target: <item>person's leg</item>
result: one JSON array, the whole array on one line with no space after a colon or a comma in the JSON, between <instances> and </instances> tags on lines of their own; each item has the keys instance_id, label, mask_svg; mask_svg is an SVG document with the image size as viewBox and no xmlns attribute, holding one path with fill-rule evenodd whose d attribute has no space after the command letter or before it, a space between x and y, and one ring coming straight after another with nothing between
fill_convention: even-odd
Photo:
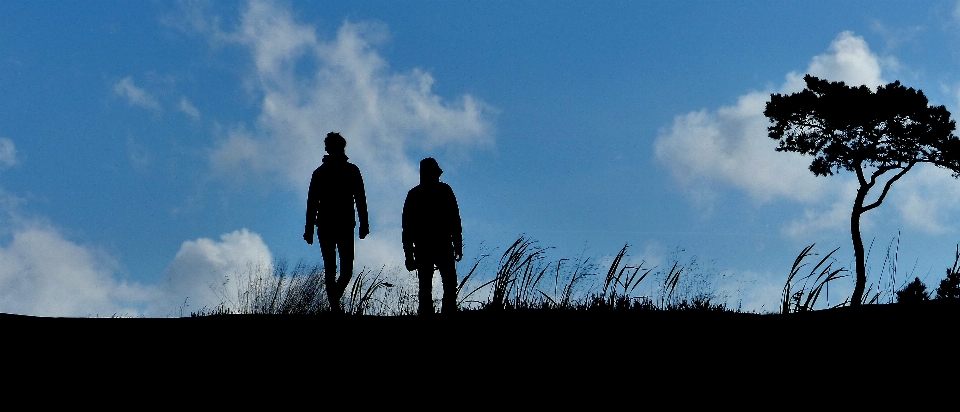
<instances>
[{"instance_id":1,"label":"person's leg","mask_svg":"<svg viewBox=\"0 0 960 412\"><path fill-rule=\"evenodd\" d=\"M443 295L441 312L445 314L455 313L458 309L457 302L457 288L458 284L455 261L451 258L442 262L437 265L439 270L443 287Z\"/></svg>"},{"instance_id":2,"label":"person's leg","mask_svg":"<svg viewBox=\"0 0 960 412\"><path fill-rule=\"evenodd\" d=\"M340 260L340 276L337 282L339 293L342 298L346 288L352 277L355 250L354 249L354 228L350 227L340 231L337 241L337 248Z\"/></svg>"},{"instance_id":3,"label":"person's leg","mask_svg":"<svg viewBox=\"0 0 960 412\"><path fill-rule=\"evenodd\" d=\"M432 282L434 271L434 266L432 262L418 261L418 266L417 271L419 283L419 291L418 295L419 301L419 310L418 314L421 316L425 316L434 314L434 309L432 299Z\"/></svg>"},{"instance_id":4,"label":"person's leg","mask_svg":"<svg viewBox=\"0 0 960 412\"><path fill-rule=\"evenodd\" d=\"M332 311L337 312L341 311L340 304L340 294L336 279L337 264L336 260L337 250L337 245L336 238L333 233L327 232L322 233L318 232L318 236L321 252L324 268L325 284L329 303Z\"/></svg>"}]
</instances>

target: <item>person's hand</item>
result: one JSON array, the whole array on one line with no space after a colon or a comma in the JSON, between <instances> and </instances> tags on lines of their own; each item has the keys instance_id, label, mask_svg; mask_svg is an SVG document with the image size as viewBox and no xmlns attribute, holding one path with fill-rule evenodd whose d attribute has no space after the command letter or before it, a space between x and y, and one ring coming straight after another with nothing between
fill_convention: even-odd
<instances>
[{"instance_id":1,"label":"person's hand","mask_svg":"<svg viewBox=\"0 0 960 412\"><path fill-rule=\"evenodd\" d=\"M412 256L407 256L405 260L405 266L408 271L414 271L416 268L416 263L415 258L411 255Z\"/></svg>"},{"instance_id":2,"label":"person's hand","mask_svg":"<svg viewBox=\"0 0 960 412\"><path fill-rule=\"evenodd\" d=\"M303 237L306 242L310 245L314 244L313 243L313 240L314 234L311 232L304 232Z\"/></svg>"},{"instance_id":3,"label":"person's hand","mask_svg":"<svg viewBox=\"0 0 960 412\"><path fill-rule=\"evenodd\" d=\"M363 225L361 225L359 231L359 239L363 239L370 233L369 226Z\"/></svg>"},{"instance_id":4,"label":"person's hand","mask_svg":"<svg viewBox=\"0 0 960 412\"><path fill-rule=\"evenodd\" d=\"M454 257L457 262L461 261L463 253L462 254L462 249L458 247L458 248L455 249Z\"/></svg>"}]
</instances>

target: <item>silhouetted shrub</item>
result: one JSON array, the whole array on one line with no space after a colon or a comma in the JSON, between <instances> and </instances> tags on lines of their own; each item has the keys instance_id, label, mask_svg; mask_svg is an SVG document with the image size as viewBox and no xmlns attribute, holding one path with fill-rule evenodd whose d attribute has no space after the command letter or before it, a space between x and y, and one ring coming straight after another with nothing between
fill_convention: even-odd
<instances>
[{"instance_id":1,"label":"silhouetted shrub","mask_svg":"<svg viewBox=\"0 0 960 412\"><path fill-rule=\"evenodd\" d=\"M947 278L940 281L940 284L936 290L936 294L935 299L955 299L960 298L960 273L947 271Z\"/></svg>"},{"instance_id":2,"label":"silhouetted shrub","mask_svg":"<svg viewBox=\"0 0 960 412\"><path fill-rule=\"evenodd\" d=\"M955 299L960 298L960 246L958 246L955 262L952 268L947 269L945 279L941 280L936 292L935 299Z\"/></svg>"},{"instance_id":3,"label":"silhouetted shrub","mask_svg":"<svg viewBox=\"0 0 960 412\"><path fill-rule=\"evenodd\" d=\"M926 285L916 277L915 280L910 283L896 293L898 303L915 303L930 300L930 293L926 291Z\"/></svg>"}]
</instances>

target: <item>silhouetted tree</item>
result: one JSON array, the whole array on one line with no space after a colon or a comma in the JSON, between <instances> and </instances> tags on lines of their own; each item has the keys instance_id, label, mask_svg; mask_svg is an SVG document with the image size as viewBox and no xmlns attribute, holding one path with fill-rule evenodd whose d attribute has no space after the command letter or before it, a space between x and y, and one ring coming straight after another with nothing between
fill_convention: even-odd
<instances>
[{"instance_id":1,"label":"silhouetted tree","mask_svg":"<svg viewBox=\"0 0 960 412\"><path fill-rule=\"evenodd\" d=\"M779 140L778 150L815 156L809 168L817 176L832 175L842 169L856 173L859 184L852 211L850 224L856 262L856 281L850 305L861 305L866 282L865 257L860 230L860 215L882 204L892 184L918 163L924 162L952 170L954 178L960 176L960 139L953 135L955 124L944 106L928 106L928 100L921 91L902 86L899 81L878 87L875 93L866 86L850 87L841 82L830 82L806 74L804 91L788 95L772 94L763 114L774 123L768 129L769 137ZM873 203L866 203L868 194L879 182L883 187Z\"/></svg>"},{"instance_id":2,"label":"silhouetted tree","mask_svg":"<svg viewBox=\"0 0 960 412\"><path fill-rule=\"evenodd\" d=\"M924 301L928 301L930 298L930 293L926 291L926 286L919 278L915 278L915 280L908 284L902 289L896 292L898 303L914 303Z\"/></svg>"},{"instance_id":3,"label":"silhouetted tree","mask_svg":"<svg viewBox=\"0 0 960 412\"><path fill-rule=\"evenodd\" d=\"M947 269L945 279L941 280L936 292L935 299L955 299L960 298L960 247L958 245L955 263L952 268Z\"/></svg>"}]
</instances>

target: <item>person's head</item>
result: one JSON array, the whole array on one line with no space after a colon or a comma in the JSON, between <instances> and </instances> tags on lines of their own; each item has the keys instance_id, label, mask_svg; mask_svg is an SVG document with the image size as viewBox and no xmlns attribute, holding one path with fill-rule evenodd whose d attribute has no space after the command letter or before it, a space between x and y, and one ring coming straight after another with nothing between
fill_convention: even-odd
<instances>
[{"instance_id":1,"label":"person's head","mask_svg":"<svg viewBox=\"0 0 960 412\"><path fill-rule=\"evenodd\" d=\"M420 172L421 182L438 181L440 176L443 172L434 158L429 157L424 159L420 162Z\"/></svg>"},{"instance_id":2,"label":"person's head","mask_svg":"<svg viewBox=\"0 0 960 412\"><path fill-rule=\"evenodd\" d=\"M325 149L329 154L341 153L345 152L346 141L339 133L335 132L329 132L324 140L325 145Z\"/></svg>"}]
</instances>

